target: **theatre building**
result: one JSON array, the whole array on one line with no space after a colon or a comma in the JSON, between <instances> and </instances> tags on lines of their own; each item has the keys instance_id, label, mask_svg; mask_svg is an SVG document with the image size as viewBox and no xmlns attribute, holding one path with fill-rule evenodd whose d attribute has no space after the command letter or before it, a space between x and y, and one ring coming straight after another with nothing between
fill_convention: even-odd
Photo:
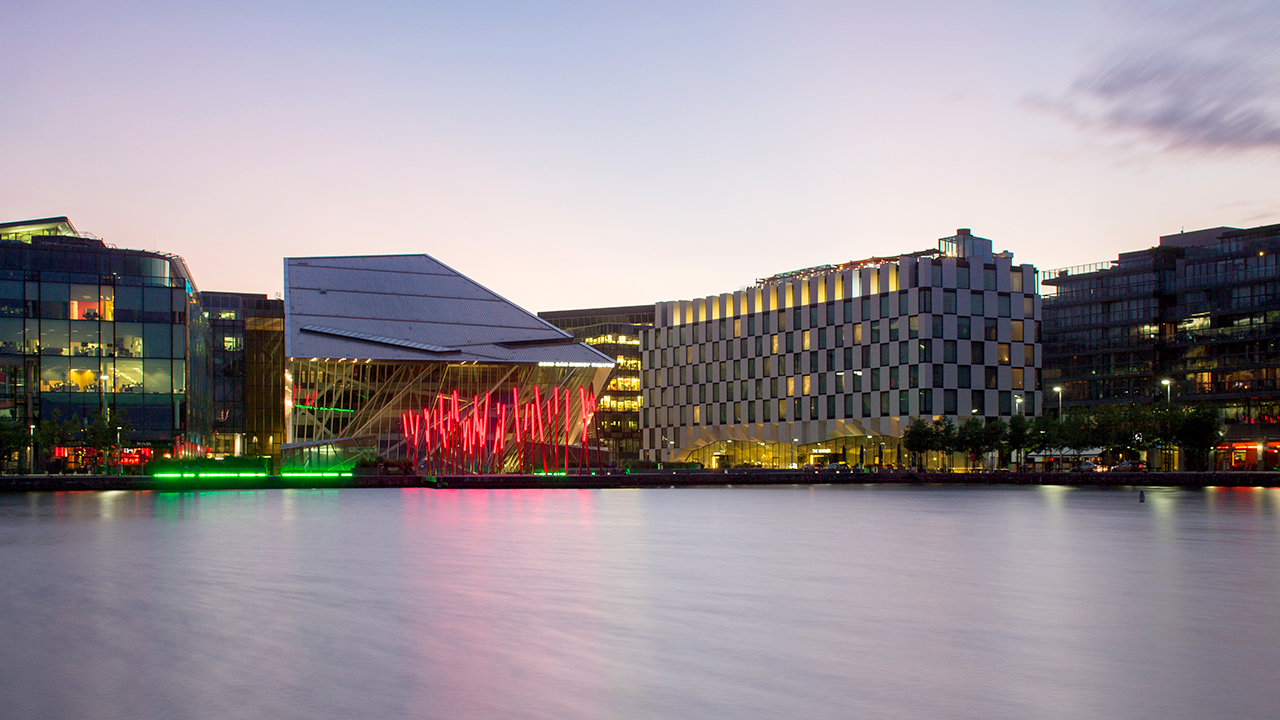
<instances>
[{"instance_id":1,"label":"theatre building","mask_svg":"<svg viewBox=\"0 0 1280 720\"><path fill-rule=\"evenodd\" d=\"M1015 264L1011 252L992 253L992 243L963 229L939 241L936 249L801 270L762 279L744 290L693 300L658 303L654 328L642 334L642 432L647 459L701 462L708 467L783 467L839 461L866 466L905 465L900 443L903 429L916 418L949 417L958 424L972 418L1036 415L1041 407L1039 325L1040 308L1035 267Z\"/></svg>"},{"instance_id":2,"label":"theatre building","mask_svg":"<svg viewBox=\"0 0 1280 720\"><path fill-rule=\"evenodd\" d=\"M410 463L425 473L552 471L604 462L594 421L594 405L614 364L612 359L426 255L287 258L285 264L286 443L282 450L284 467L304 471L348 467L360 456Z\"/></svg>"},{"instance_id":3,"label":"theatre building","mask_svg":"<svg viewBox=\"0 0 1280 720\"><path fill-rule=\"evenodd\" d=\"M66 216L0 224L0 416L25 428L44 419L83 426L99 413L127 428L122 441L135 449L131 459L154 453L201 454L208 440L207 343L198 292L182 258L164 253L117 248L75 228Z\"/></svg>"}]
</instances>

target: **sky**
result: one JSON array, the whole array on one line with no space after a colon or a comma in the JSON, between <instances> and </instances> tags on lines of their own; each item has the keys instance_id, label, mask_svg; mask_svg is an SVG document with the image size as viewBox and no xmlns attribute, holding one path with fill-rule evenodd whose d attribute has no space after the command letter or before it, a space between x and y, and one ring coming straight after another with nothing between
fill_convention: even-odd
<instances>
[{"instance_id":1,"label":"sky","mask_svg":"<svg viewBox=\"0 0 1280 720\"><path fill-rule=\"evenodd\" d=\"M650 303L730 292L776 272L924 249L963 226L1043 270L1099 261L1156 244L1160 235L1221 225L1247 227L1280 222L1280 3L1226 0L1215 2L800 2L536 2L85 2L0 0L0 221L63 215L113 245L182 254L202 290L279 293L284 256L425 252L531 311Z\"/></svg>"}]
</instances>

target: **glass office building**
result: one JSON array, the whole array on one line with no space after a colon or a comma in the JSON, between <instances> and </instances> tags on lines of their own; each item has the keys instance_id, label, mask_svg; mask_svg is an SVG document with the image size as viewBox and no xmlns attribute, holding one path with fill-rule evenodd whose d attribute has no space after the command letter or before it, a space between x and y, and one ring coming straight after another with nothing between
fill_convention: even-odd
<instances>
[{"instance_id":1,"label":"glass office building","mask_svg":"<svg viewBox=\"0 0 1280 720\"><path fill-rule=\"evenodd\" d=\"M272 299L263 294L203 292L201 297L210 332L212 425L213 432L210 450L215 457L234 456L270 456L277 465L284 438L285 367L284 350L284 304L282 299Z\"/></svg>"},{"instance_id":2,"label":"glass office building","mask_svg":"<svg viewBox=\"0 0 1280 720\"><path fill-rule=\"evenodd\" d=\"M66 217L0 224L0 416L24 426L44 419L87 423L96 413L127 422L132 430L125 443L181 454L201 452L207 438L207 343L198 293L183 259L163 253L115 248L90 235L78 232Z\"/></svg>"},{"instance_id":3,"label":"glass office building","mask_svg":"<svg viewBox=\"0 0 1280 720\"><path fill-rule=\"evenodd\" d=\"M853 465L904 465L900 436L913 419L951 417L957 425L971 418L1037 415L1041 406L1039 329L1040 305L1035 267L1014 264L1011 252L993 253L991 242L962 229L954 236L940 239L937 249L806 269L762 279L744 290L697 300L658 303L654 329L642 333L642 432L647 460L698 461L709 467L740 466L787 467L840 460Z\"/></svg>"},{"instance_id":4,"label":"glass office building","mask_svg":"<svg viewBox=\"0 0 1280 720\"><path fill-rule=\"evenodd\" d=\"M1215 460L1218 468L1280 469L1280 224L1245 229L1221 227L1162 236L1157 247L1119 254L1118 259L1046 272L1044 284L1053 293L1045 298L1045 382L1049 388L1060 388L1064 408L1165 401L1214 408L1227 426ZM1050 398L1050 408L1057 408L1057 398Z\"/></svg>"},{"instance_id":5,"label":"glass office building","mask_svg":"<svg viewBox=\"0 0 1280 720\"><path fill-rule=\"evenodd\" d=\"M601 443L608 448L610 458L619 465L640 459L641 444L640 423L640 334L653 326L654 305L635 306L540 312L539 317L566 331L572 332L575 338L614 359L617 363L599 399L597 411L597 422Z\"/></svg>"}]
</instances>

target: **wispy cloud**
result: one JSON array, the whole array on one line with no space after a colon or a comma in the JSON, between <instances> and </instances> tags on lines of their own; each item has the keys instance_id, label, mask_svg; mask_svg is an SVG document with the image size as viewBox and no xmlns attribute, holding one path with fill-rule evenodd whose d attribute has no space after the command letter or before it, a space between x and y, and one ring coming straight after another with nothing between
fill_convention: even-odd
<instances>
[{"instance_id":1,"label":"wispy cloud","mask_svg":"<svg viewBox=\"0 0 1280 720\"><path fill-rule=\"evenodd\" d=\"M1280 150L1280 2L1246 2L1131 4L1123 6L1117 20L1128 25L1123 39L1113 43L1090 68L1080 74L1061 98L1048 104L1090 128L1129 133L1167 148L1202 150Z\"/></svg>"}]
</instances>

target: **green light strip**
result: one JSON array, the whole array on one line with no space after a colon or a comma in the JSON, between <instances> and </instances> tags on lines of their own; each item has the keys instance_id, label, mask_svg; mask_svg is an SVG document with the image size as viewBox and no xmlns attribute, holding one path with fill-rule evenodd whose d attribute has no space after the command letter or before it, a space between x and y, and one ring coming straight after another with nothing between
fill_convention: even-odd
<instances>
[{"instance_id":1,"label":"green light strip","mask_svg":"<svg viewBox=\"0 0 1280 720\"><path fill-rule=\"evenodd\" d=\"M160 478L217 478L240 477L267 477L267 473L253 473L156 473L151 477Z\"/></svg>"},{"instance_id":2,"label":"green light strip","mask_svg":"<svg viewBox=\"0 0 1280 720\"><path fill-rule=\"evenodd\" d=\"M305 408L315 410L352 413L355 411L351 409L334 408L326 407L310 406L298 404L297 407Z\"/></svg>"},{"instance_id":3,"label":"green light strip","mask_svg":"<svg viewBox=\"0 0 1280 720\"><path fill-rule=\"evenodd\" d=\"M339 471L335 472L288 472L282 473L282 477L348 477L353 474L349 471L344 472Z\"/></svg>"}]
</instances>

